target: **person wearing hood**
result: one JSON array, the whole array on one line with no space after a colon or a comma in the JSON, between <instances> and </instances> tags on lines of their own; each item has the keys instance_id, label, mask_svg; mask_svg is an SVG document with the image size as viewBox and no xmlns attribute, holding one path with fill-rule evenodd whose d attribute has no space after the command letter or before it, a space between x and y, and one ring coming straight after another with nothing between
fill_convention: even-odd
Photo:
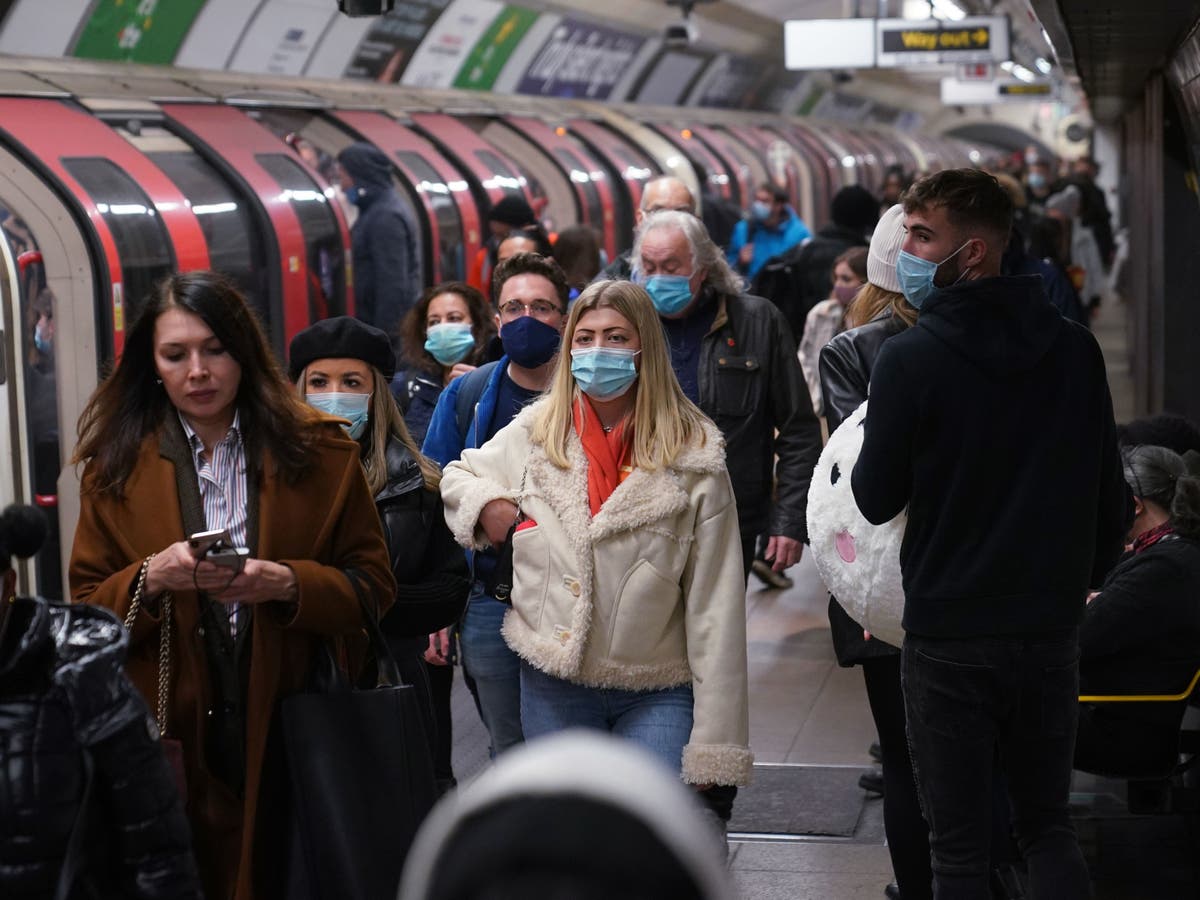
<instances>
[{"instance_id":1,"label":"person wearing hood","mask_svg":"<svg viewBox=\"0 0 1200 900\"><path fill-rule=\"evenodd\" d=\"M438 399L421 452L443 467L460 458L464 450L482 447L550 386L557 362L566 316L569 287L561 268L554 261L533 253L519 253L497 266L492 280L497 307L496 322L505 355L450 382ZM470 553L472 587L460 629L462 664L479 713L490 736L490 753L493 757L523 741L520 704L520 660L501 637L501 624L509 607L491 594L498 558L496 551L490 548Z\"/></svg>"},{"instance_id":2,"label":"person wearing hood","mask_svg":"<svg viewBox=\"0 0 1200 900\"><path fill-rule=\"evenodd\" d=\"M391 164L386 156L370 143L356 142L338 153L341 185L347 197L360 211L351 231L354 274L354 291L357 317L391 335L395 332L404 316L420 297L423 284L419 227L412 211L393 186ZM394 350L398 339L393 339Z\"/></svg>"},{"instance_id":3,"label":"person wearing hood","mask_svg":"<svg viewBox=\"0 0 1200 900\"><path fill-rule=\"evenodd\" d=\"M850 478L856 502L867 520L882 525L907 508L908 520L900 558L905 596L902 672L908 734L919 791L930 826L935 897L987 898L993 775L997 759L1007 780L1015 829L1035 896L1090 897L1088 872L1067 812L1079 694L1079 625L1089 587L1098 584L1121 553L1131 509L1121 467L1103 357L1093 336L1052 308L1037 277L1000 275L1012 217L1012 202L993 176L976 170L955 168L919 180L904 196L906 238L897 259L898 282L908 302L919 311L916 325L884 342L874 365L862 450Z\"/></svg>"}]
</instances>

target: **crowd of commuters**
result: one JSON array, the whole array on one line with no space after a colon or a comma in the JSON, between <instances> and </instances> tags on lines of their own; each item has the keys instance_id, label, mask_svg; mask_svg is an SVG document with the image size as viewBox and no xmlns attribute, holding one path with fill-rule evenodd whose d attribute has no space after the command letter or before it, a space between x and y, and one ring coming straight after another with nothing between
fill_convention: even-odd
<instances>
[{"instance_id":1,"label":"crowd of commuters","mask_svg":"<svg viewBox=\"0 0 1200 900\"><path fill-rule=\"evenodd\" d=\"M37 897L65 877L104 895L105 878L138 885L133 897L283 897L289 861L287 752L275 725L281 699L307 691L324 647L357 675L365 617L375 617L406 682L419 688L423 735L438 793L456 786L450 759L452 671L459 662L497 763L464 806L434 815L409 880L466 897L488 867L528 889L560 883L563 872L522 872L492 846L473 866L444 866L449 840L477 849L562 820L560 852L571 851L567 814L643 835L677 855L648 875L711 897L721 873L651 817L631 822L621 803L598 809L585 779L543 802L513 801L499 785L558 771L523 742L579 727L618 735L693 789L661 801L706 823L701 842L719 834L751 772L745 598L750 571L778 586L807 544L806 498L823 439L866 400L863 451L849 478L863 515L882 524L906 508L904 647L871 638L831 596L828 611L838 663L861 666L879 741L893 897L988 898L999 866L1020 862L1036 896L1088 897L1087 874L1066 810L1070 770L1141 771L1170 765L1182 707L1122 708L1078 704L1079 692L1174 690L1200 666L1200 437L1185 423L1161 420L1119 443L1101 357L1085 312L1102 297L1114 245L1090 160L1058 184L1032 155L1021 178L952 169L915 180L889 169L881 197L851 186L833 196L830 223L811 235L781 186L763 184L725 247L713 239L685 182L668 175L645 185L624 255L605 261L595 231L577 226L549 235L528 202L509 196L489 211L489 241L463 280L422 287L415 225L377 149L357 143L338 156L341 185L353 206L357 317L326 318L294 336L282 370L244 298L222 275L198 271L165 278L129 330L122 358L84 410L73 460L82 466L81 512L68 572L73 607L13 597L10 556L34 551L11 524L32 513L10 511L0 523L5 603L0 611L0 673L35 673L0 698L49 710L21 726L69 732L57 765L85 758L87 776L54 784L66 813L40 824L28 857L11 862L15 833L0 842L0 885ZM93 779L115 798L113 864L97 870L75 845ZM641 763L566 740L566 750L633 773ZM1028 539L1050 508L1059 541ZM136 784L115 762L143 759ZM32 761L17 777L43 778Z\"/></svg>"}]
</instances>

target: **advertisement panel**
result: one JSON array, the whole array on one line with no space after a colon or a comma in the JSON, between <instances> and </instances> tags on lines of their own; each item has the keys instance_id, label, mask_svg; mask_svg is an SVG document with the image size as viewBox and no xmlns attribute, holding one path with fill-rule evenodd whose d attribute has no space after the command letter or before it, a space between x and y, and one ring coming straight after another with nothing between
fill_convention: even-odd
<instances>
[{"instance_id":1,"label":"advertisement panel","mask_svg":"<svg viewBox=\"0 0 1200 900\"><path fill-rule=\"evenodd\" d=\"M563 18L537 54L517 85L517 92L521 93L559 97L604 100L609 98L613 88L646 40L637 35L571 18Z\"/></svg>"},{"instance_id":2,"label":"advertisement panel","mask_svg":"<svg viewBox=\"0 0 1200 900\"><path fill-rule=\"evenodd\" d=\"M248 26L237 45L228 67L237 71L283 75L298 75L302 73L321 36L337 12L337 8L321 0L269 0L260 9Z\"/></svg>"},{"instance_id":3,"label":"advertisement panel","mask_svg":"<svg viewBox=\"0 0 1200 900\"><path fill-rule=\"evenodd\" d=\"M760 90L766 82L765 77L773 67L764 65L762 61L746 57L723 55L714 60L697 83L688 98L687 104L718 108L747 109L760 108Z\"/></svg>"},{"instance_id":4,"label":"advertisement panel","mask_svg":"<svg viewBox=\"0 0 1200 900\"><path fill-rule=\"evenodd\" d=\"M636 102L661 105L676 105L711 57L689 52L668 50L664 50L655 62L649 67L637 92Z\"/></svg>"},{"instance_id":5,"label":"advertisement panel","mask_svg":"<svg viewBox=\"0 0 1200 900\"><path fill-rule=\"evenodd\" d=\"M455 77L466 61L468 54L503 9L501 0L454 0L427 33L404 72L401 83L407 86L431 88L447 88L453 85Z\"/></svg>"},{"instance_id":6,"label":"advertisement panel","mask_svg":"<svg viewBox=\"0 0 1200 900\"><path fill-rule=\"evenodd\" d=\"M206 0L108 0L100 0L83 28L72 52L73 56L85 58L161 64L171 64L185 36Z\"/></svg>"},{"instance_id":7,"label":"advertisement panel","mask_svg":"<svg viewBox=\"0 0 1200 900\"><path fill-rule=\"evenodd\" d=\"M19 55L48 56L56 57L67 55L80 23L87 15L92 0L20 0L7 11L7 15L1 14L3 29L0 33L0 53Z\"/></svg>"},{"instance_id":8,"label":"advertisement panel","mask_svg":"<svg viewBox=\"0 0 1200 900\"><path fill-rule=\"evenodd\" d=\"M505 6L501 13L497 16L473 47L459 71L453 85L457 88L480 90L491 90L505 65L515 49L541 15L536 11L517 6Z\"/></svg>"},{"instance_id":9,"label":"advertisement panel","mask_svg":"<svg viewBox=\"0 0 1200 900\"><path fill-rule=\"evenodd\" d=\"M396 0L394 9L375 20L356 50L344 73L345 77L366 79L387 83L398 83L413 55L429 30L449 4L449 0Z\"/></svg>"}]
</instances>

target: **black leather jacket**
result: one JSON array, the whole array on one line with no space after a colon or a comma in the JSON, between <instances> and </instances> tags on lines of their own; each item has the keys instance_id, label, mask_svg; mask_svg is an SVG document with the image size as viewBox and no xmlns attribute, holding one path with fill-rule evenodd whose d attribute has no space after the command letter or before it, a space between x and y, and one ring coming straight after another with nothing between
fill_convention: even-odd
<instances>
[{"instance_id":1,"label":"black leather jacket","mask_svg":"<svg viewBox=\"0 0 1200 900\"><path fill-rule=\"evenodd\" d=\"M871 372L883 342L907 328L903 319L887 311L866 324L838 334L822 349L819 359L819 372L828 427L830 434L867 399ZM876 639L864 640L862 627L849 616L835 598L831 596L829 606L831 633L838 662L843 666L850 666L868 659L896 654L898 650Z\"/></svg>"},{"instance_id":2,"label":"black leather jacket","mask_svg":"<svg viewBox=\"0 0 1200 900\"><path fill-rule=\"evenodd\" d=\"M424 637L458 620L465 605L470 585L465 555L453 538L444 518L442 503L439 492L426 490L422 473L412 454L394 438L387 447L388 482L375 498L397 585L396 603L382 620L383 631L393 637Z\"/></svg>"},{"instance_id":3,"label":"black leather jacket","mask_svg":"<svg viewBox=\"0 0 1200 900\"><path fill-rule=\"evenodd\" d=\"M75 900L98 898L201 898L187 821L146 705L122 672L129 637L110 611L92 606L65 606L22 597L11 604L0 640L0 895L8 900L55 897L61 869L74 872L67 896Z\"/></svg>"},{"instance_id":4,"label":"black leather jacket","mask_svg":"<svg viewBox=\"0 0 1200 900\"><path fill-rule=\"evenodd\" d=\"M740 529L743 535L781 535L807 542L806 508L809 484L822 447L820 429L798 361L795 340L781 312L767 300L749 294L716 298L720 305L712 327L704 339L698 372L700 407L718 425L726 441L726 460L737 502Z\"/></svg>"}]
</instances>

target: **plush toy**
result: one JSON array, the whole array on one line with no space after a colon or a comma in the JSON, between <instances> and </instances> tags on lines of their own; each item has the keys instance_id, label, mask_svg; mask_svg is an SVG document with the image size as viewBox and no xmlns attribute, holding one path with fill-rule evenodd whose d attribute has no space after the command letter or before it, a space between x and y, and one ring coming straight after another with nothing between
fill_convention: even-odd
<instances>
[{"instance_id":1,"label":"plush toy","mask_svg":"<svg viewBox=\"0 0 1200 900\"><path fill-rule=\"evenodd\" d=\"M850 616L874 637L898 647L902 644L904 635L901 625L904 604L899 555L906 524L906 514L902 513L881 527L870 524L858 509L851 487L851 475L863 443L863 423L868 405L865 401L832 434L815 468L808 496L807 519L812 554L825 585Z\"/></svg>"}]
</instances>

